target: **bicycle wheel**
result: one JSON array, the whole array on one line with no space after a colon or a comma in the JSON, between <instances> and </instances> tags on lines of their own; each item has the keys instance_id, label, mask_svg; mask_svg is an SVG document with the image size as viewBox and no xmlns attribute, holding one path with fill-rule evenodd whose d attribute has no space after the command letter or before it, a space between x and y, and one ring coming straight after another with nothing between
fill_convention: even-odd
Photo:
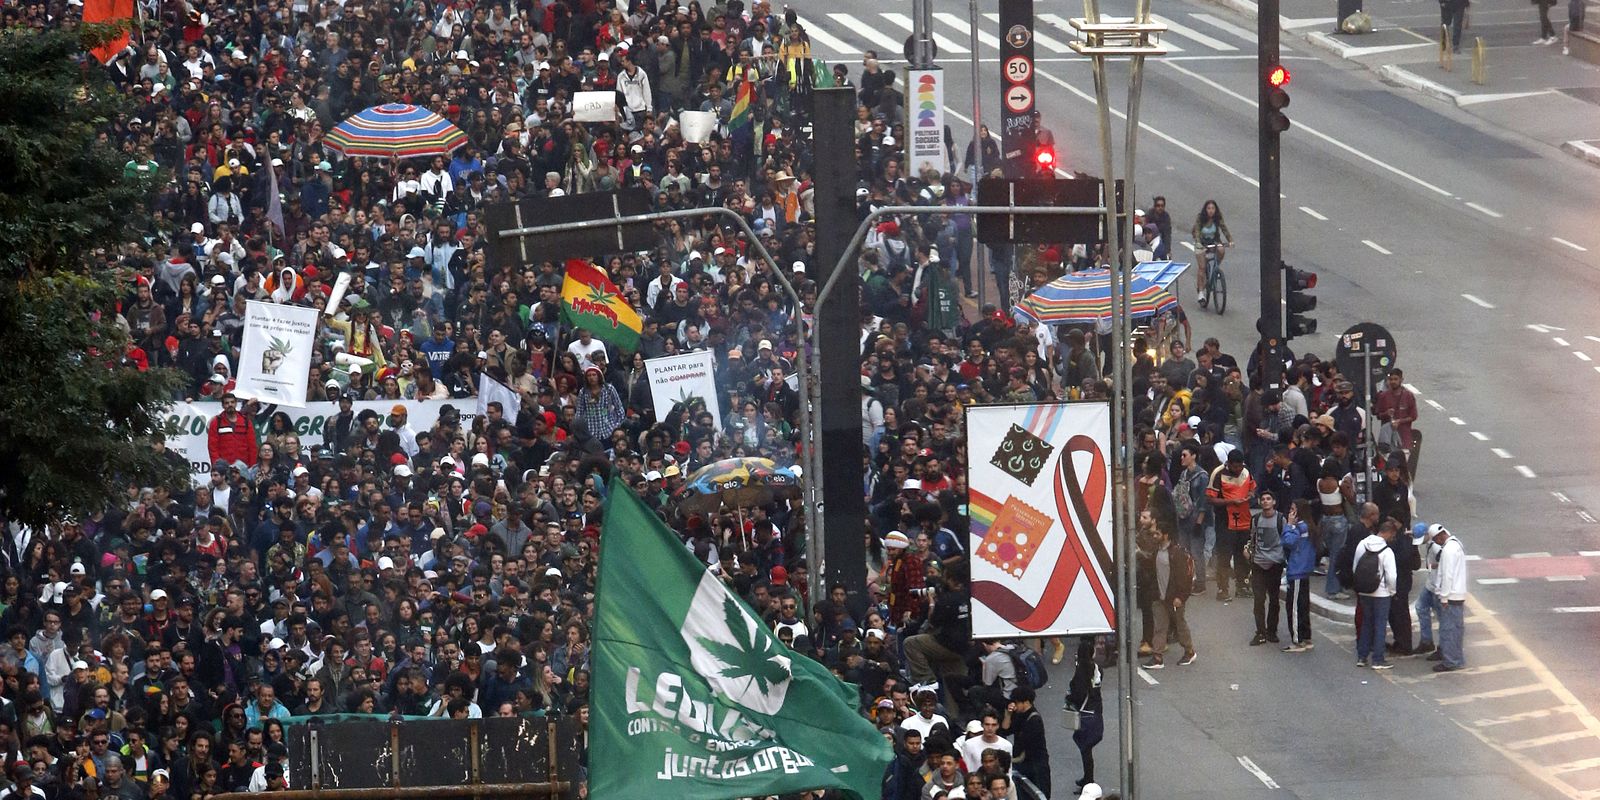
<instances>
[{"instance_id":1,"label":"bicycle wheel","mask_svg":"<svg viewBox=\"0 0 1600 800\"><path fill-rule=\"evenodd\" d=\"M1227 290L1225 276L1219 268L1213 270L1211 283L1210 300L1212 309L1221 316L1225 311L1227 300Z\"/></svg>"}]
</instances>

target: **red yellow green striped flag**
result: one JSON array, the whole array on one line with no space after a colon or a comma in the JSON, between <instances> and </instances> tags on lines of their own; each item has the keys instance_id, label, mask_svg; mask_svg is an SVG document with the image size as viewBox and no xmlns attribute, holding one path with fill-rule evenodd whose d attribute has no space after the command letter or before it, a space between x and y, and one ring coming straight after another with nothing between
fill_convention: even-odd
<instances>
[{"instance_id":1,"label":"red yellow green striped flag","mask_svg":"<svg viewBox=\"0 0 1600 800\"><path fill-rule=\"evenodd\" d=\"M562 308L564 317L570 325L588 330L596 337L623 350L632 351L637 349L642 323L638 314L622 297L617 287L601 269L581 259L567 260L562 293Z\"/></svg>"},{"instance_id":2,"label":"red yellow green striped flag","mask_svg":"<svg viewBox=\"0 0 1600 800\"><path fill-rule=\"evenodd\" d=\"M730 135L737 140L741 138L748 139L753 138L753 111L751 107L754 101L754 82L748 78L750 73L746 72L737 79L734 104L729 123Z\"/></svg>"}]
</instances>

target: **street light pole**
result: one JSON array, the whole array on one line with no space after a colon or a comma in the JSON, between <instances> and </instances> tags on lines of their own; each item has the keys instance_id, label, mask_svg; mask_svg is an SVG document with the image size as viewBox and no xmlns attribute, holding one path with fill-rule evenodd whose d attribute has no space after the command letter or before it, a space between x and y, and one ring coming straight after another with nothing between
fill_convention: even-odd
<instances>
[{"instance_id":1,"label":"street light pole","mask_svg":"<svg viewBox=\"0 0 1600 800\"><path fill-rule=\"evenodd\" d=\"M971 167L971 188L967 196L969 203L975 203L978 183L984 173L984 148L980 69L979 26L982 21L979 14L978 0L969 0L970 63L973 107L972 112L973 127L972 144L974 151ZM970 252L961 254L966 261L969 277L977 286L979 304L983 303L985 278L987 271L987 251L974 234Z\"/></svg>"},{"instance_id":2,"label":"street light pole","mask_svg":"<svg viewBox=\"0 0 1600 800\"><path fill-rule=\"evenodd\" d=\"M1116 216L1114 159L1108 75L1105 64L1107 56L1127 56L1132 60L1125 137L1125 203L1129 205L1129 230L1131 234L1138 116L1144 57L1163 54L1166 50L1150 40L1167 26L1150 20L1149 0L1137 0L1135 14L1130 20L1102 21L1097 0L1085 0L1085 17L1069 20L1082 38L1071 43L1074 50L1092 58L1099 126L1105 202L1107 209L1106 253L1112 275L1113 371L1113 492L1114 559L1116 566L1116 605L1118 644L1119 779L1123 798L1134 800L1137 788L1135 756L1133 685L1133 659L1138 657L1133 633L1135 578L1133 529L1133 499L1132 328L1128 290L1133 268L1131 236L1125 248L1119 238L1124 230Z\"/></svg>"}]
</instances>

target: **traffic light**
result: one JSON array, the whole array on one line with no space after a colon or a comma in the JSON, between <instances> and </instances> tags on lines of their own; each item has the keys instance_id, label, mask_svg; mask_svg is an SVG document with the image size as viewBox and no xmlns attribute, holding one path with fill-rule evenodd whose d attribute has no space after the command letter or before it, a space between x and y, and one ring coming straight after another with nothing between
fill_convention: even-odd
<instances>
[{"instance_id":1,"label":"traffic light","mask_svg":"<svg viewBox=\"0 0 1600 800\"><path fill-rule=\"evenodd\" d=\"M1286 310L1285 329L1287 339L1313 334L1317 329L1317 321L1306 314L1316 308L1317 298L1308 292L1317 285L1317 274L1312 272L1283 265Z\"/></svg>"},{"instance_id":2,"label":"traffic light","mask_svg":"<svg viewBox=\"0 0 1600 800\"><path fill-rule=\"evenodd\" d=\"M1037 145L1034 152L1034 163L1038 172L1047 176L1054 176L1056 161L1056 153L1051 145Z\"/></svg>"},{"instance_id":3,"label":"traffic light","mask_svg":"<svg viewBox=\"0 0 1600 800\"><path fill-rule=\"evenodd\" d=\"M1284 112L1290 103L1290 98L1285 89L1292 79L1289 70L1281 64L1268 64L1264 78L1267 84L1266 101L1267 108L1266 123L1270 133L1277 134L1286 131L1290 126L1290 121Z\"/></svg>"}]
</instances>

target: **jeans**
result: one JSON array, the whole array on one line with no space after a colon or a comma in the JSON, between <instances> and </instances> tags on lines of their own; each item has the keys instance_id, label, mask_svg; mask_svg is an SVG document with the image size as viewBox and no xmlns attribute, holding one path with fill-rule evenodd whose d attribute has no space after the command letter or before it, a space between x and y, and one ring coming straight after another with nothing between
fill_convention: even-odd
<instances>
[{"instance_id":1,"label":"jeans","mask_svg":"<svg viewBox=\"0 0 1600 800\"><path fill-rule=\"evenodd\" d=\"M1467 7L1467 3L1456 0L1447 7L1441 5L1442 24L1449 28L1453 52L1457 53L1461 52L1461 39Z\"/></svg>"},{"instance_id":2,"label":"jeans","mask_svg":"<svg viewBox=\"0 0 1600 800\"><path fill-rule=\"evenodd\" d=\"M1429 588L1424 587L1419 594L1415 605L1416 617L1420 631L1418 642L1419 646L1428 646L1434 643L1433 620L1433 615L1440 611L1438 597Z\"/></svg>"},{"instance_id":3,"label":"jeans","mask_svg":"<svg viewBox=\"0 0 1600 800\"><path fill-rule=\"evenodd\" d=\"M1464 631L1464 601L1452 601L1440 603L1439 646L1442 662L1451 667L1464 667L1463 637Z\"/></svg>"},{"instance_id":4,"label":"jeans","mask_svg":"<svg viewBox=\"0 0 1600 800\"><path fill-rule=\"evenodd\" d=\"M1278 630L1280 586L1285 567L1281 564L1263 568L1260 564L1252 564L1251 579L1253 594L1253 610L1257 634L1276 639Z\"/></svg>"},{"instance_id":5,"label":"jeans","mask_svg":"<svg viewBox=\"0 0 1600 800\"><path fill-rule=\"evenodd\" d=\"M1307 642L1311 640L1310 601L1310 578L1303 578L1296 580L1290 580L1284 598L1287 631L1292 642Z\"/></svg>"},{"instance_id":6,"label":"jeans","mask_svg":"<svg viewBox=\"0 0 1600 800\"><path fill-rule=\"evenodd\" d=\"M1385 621L1388 617L1390 603L1392 598L1388 596L1359 595L1358 600L1364 623L1358 631L1357 651L1358 659L1366 660L1370 657L1372 665L1385 663Z\"/></svg>"},{"instance_id":7,"label":"jeans","mask_svg":"<svg viewBox=\"0 0 1600 800\"><path fill-rule=\"evenodd\" d=\"M1207 540L1207 527L1203 523L1185 522L1180 522L1180 543L1190 554L1194 562L1194 592L1205 592L1205 576L1208 562L1206 558Z\"/></svg>"},{"instance_id":8,"label":"jeans","mask_svg":"<svg viewBox=\"0 0 1600 800\"><path fill-rule=\"evenodd\" d=\"M1349 523L1347 517L1341 516L1324 516L1319 525L1322 541L1321 547L1328 556L1328 567L1326 579L1325 594L1332 595L1339 593L1344 587L1338 577L1340 566L1338 560L1348 535Z\"/></svg>"},{"instance_id":9,"label":"jeans","mask_svg":"<svg viewBox=\"0 0 1600 800\"><path fill-rule=\"evenodd\" d=\"M1217 532L1217 587L1219 592L1228 592L1230 585L1230 576L1239 591L1245 588L1251 566L1245 556L1245 546L1249 535L1248 531L1239 531L1220 528Z\"/></svg>"}]
</instances>

